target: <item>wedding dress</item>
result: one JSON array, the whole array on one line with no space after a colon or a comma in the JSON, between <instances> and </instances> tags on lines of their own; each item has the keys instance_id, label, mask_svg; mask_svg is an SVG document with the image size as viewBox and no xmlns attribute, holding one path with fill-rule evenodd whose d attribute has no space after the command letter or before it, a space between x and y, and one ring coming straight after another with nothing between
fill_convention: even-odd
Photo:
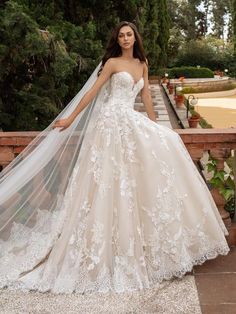
<instances>
[{"instance_id":1,"label":"wedding dress","mask_svg":"<svg viewBox=\"0 0 236 314\"><path fill-rule=\"evenodd\" d=\"M79 156L75 161L70 172L69 181L64 192L57 190L57 201L53 211L43 209L48 202L34 202L28 203L28 208L34 205L36 210L30 224L13 223L10 233L0 243L1 252L0 259L0 287L12 289L50 291L54 293L118 292L132 291L152 287L155 283L175 277L181 277L195 265L215 257L219 254L227 254L229 250L225 237L227 233L216 206L208 189L191 158L180 137L175 131L152 121L134 109L135 98L144 85L143 77L136 82L128 71L114 73L107 84L99 110L83 136Z\"/></svg>"}]
</instances>

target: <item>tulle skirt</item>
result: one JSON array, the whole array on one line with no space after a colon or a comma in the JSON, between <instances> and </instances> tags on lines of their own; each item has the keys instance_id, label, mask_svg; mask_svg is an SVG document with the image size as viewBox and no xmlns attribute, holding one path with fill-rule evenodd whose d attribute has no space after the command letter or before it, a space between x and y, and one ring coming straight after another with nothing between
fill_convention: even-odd
<instances>
[{"instance_id":1,"label":"tulle skirt","mask_svg":"<svg viewBox=\"0 0 236 314\"><path fill-rule=\"evenodd\" d=\"M58 196L58 205L61 209L52 213L40 209L37 213L37 228L33 231L28 227L18 224L13 227L11 238L5 243L0 243L7 253L0 259L0 286L12 289L50 291L54 293L89 292L123 292L152 287L155 283L175 277L181 277L195 265L215 257L219 254L227 254L229 250L225 237L227 233L216 206L209 191L178 134L172 130L153 122L141 114L128 108L107 116L101 113L87 139L85 138L78 160L75 165L65 194ZM20 229L22 236L16 238L14 234L19 234Z\"/></svg>"}]
</instances>

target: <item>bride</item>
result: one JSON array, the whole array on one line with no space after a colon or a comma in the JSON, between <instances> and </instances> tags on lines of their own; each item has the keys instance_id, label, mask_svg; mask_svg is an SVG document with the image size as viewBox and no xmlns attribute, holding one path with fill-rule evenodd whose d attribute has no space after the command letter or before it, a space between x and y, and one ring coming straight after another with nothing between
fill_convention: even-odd
<instances>
[{"instance_id":1,"label":"bride","mask_svg":"<svg viewBox=\"0 0 236 314\"><path fill-rule=\"evenodd\" d=\"M0 287L11 289L49 291L56 293L126 292L152 287L155 283L175 277L181 277L192 269L193 265L202 263L206 260L214 258L219 254L227 254L229 250L225 237L227 232L210 193L204 181L196 168L179 135L171 129L156 123L148 83L148 66L143 50L141 38L134 24L122 21L115 29L109 42L103 59L82 89L53 123L43 132L0 174ZM149 118L133 110L135 99L140 91Z\"/></svg>"}]
</instances>

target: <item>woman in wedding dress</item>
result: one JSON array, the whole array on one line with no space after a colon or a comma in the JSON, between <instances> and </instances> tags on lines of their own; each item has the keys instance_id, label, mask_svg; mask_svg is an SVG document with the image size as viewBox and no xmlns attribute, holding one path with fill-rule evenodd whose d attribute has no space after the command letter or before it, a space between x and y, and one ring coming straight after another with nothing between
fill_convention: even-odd
<instances>
[{"instance_id":1,"label":"woman in wedding dress","mask_svg":"<svg viewBox=\"0 0 236 314\"><path fill-rule=\"evenodd\" d=\"M181 277L192 269L193 265L200 264L221 254L227 254L229 250L225 237L227 232L209 190L194 164L179 135L174 131L157 123L153 109L148 82L148 68L142 45L141 38L134 24L127 22L121 22L114 31L102 61L102 65L98 66L88 84L78 97L71 102L61 116L4 171L0 180L1 237L0 246L0 287L12 289L47 291L58 293L124 292L150 288L156 283L176 277ZM140 91L149 118L134 110L135 99Z\"/></svg>"}]
</instances>

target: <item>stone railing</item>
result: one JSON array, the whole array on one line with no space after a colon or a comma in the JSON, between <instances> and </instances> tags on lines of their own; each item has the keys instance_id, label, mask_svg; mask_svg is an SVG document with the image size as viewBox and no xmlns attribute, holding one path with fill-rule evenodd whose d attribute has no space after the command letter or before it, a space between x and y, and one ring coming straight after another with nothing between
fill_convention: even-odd
<instances>
[{"instance_id":1,"label":"stone railing","mask_svg":"<svg viewBox=\"0 0 236 314\"><path fill-rule=\"evenodd\" d=\"M200 164L200 160L204 152L208 152L210 156L217 160L217 169L219 170L224 169L224 161L232 155L232 151L236 152L236 128L222 129L204 129L199 128L195 129L182 129L176 130L181 137L187 149L196 165ZM232 245L236 246L236 224L231 221L229 213L224 209L225 201L216 188L213 188L210 190L221 215L221 216L224 221L226 226L230 232L230 234L228 238L228 242ZM236 176L234 176L234 182L236 185ZM236 157L234 153L234 160Z\"/></svg>"},{"instance_id":2,"label":"stone railing","mask_svg":"<svg viewBox=\"0 0 236 314\"><path fill-rule=\"evenodd\" d=\"M7 165L25 148L39 133L40 132L0 132L0 170L1 170Z\"/></svg>"},{"instance_id":3,"label":"stone railing","mask_svg":"<svg viewBox=\"0 0 236 314\"><path fill-rule=\"evenodd\" d=\"M201 129L174 129L181 137L194 162L197 164L206 150L213 158L218 160L217 169L223 169L225 160L230 156L232 150L236 150L236 128L224 129ZM38 132L0 132L0 169L4 168L8 164L34 139ZM228 240L231 245L236 245L236 223L232 223L228 213L224 209L224 200L216 189L212 189L211 192L221 215L230 233Z\"/></svg>"}]
</instances>

